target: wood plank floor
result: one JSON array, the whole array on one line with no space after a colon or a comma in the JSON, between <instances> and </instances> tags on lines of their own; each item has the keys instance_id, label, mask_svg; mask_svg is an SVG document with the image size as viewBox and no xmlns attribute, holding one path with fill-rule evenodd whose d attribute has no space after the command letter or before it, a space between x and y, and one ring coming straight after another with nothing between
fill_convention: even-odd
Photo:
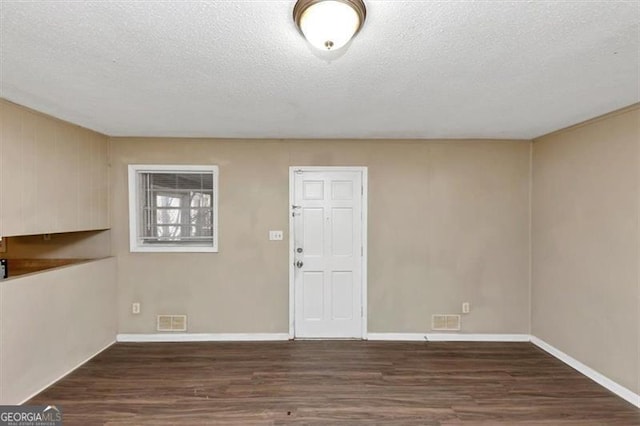
<instances>
[{"instance_id":1,"label":"wood plank floor","mask_svg":"<svg viewBox=\"0 0 640 426\"><path fill-rule=\"evenodd\" d=\"M32 399L29 404L54 404L63 407L65 425L120 425L163 424L186 425L221 424L363 424L478 425L640 425L640 411L628 403L529 343L491 343L324 341L297 341L291 342L229 343L170 343L116 344L65 378Z\"/></svg>"}]
</instances>

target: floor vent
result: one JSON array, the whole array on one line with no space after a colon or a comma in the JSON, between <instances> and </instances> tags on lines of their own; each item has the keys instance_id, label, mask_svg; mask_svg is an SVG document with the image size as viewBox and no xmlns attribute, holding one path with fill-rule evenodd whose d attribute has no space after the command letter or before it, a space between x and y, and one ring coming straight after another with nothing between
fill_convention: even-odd
<instances>
[{"instance_id":1,"label":"floor vent","mask_svg":"<svg viewBox=\"0 0 640 426\"><path fill-rule=\"evenodd\" d=\"M187 331L187 315L157 315L157 331Z\"/></svg>"},{"instance_id":2,"label":"floor vent","mask_svg":"<svg viewBox=\"0 0 640 426\"><path fill-rule=\"evenodd\" d=\"M432 316L432 330L438 330L459 331L461 319L460 315L451 315L437 314Z\"/></svg>"}]
</instances>

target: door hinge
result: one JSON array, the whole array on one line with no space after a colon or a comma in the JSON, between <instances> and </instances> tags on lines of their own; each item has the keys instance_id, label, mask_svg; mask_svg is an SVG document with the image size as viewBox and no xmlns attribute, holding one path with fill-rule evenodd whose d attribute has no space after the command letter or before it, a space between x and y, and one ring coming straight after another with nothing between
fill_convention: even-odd
<instances>
[{"instance_id":1,"label":"door hinge","mask_svg":"<svg viewBox=\"0 0 640 426\"><path fill-rule=\"evenodd\" d=\"M365 317L364 316L364 309L362 305L361 306L361 318Z\"/></svg>"},{"instance_id":2,"label":"door hinge","mask_svg":"<svg viewBox=\"0 0 640 426\"><path fill-rule=\"evenodd\" d=\"M361 186L361 195L365 194L364 193L364 188L365 187Z\"/></svg>"},{"instance_id":3,"label":"door hinge","mask_svg":"<svg viewBox=\"0 0 640 426\"><path fill-rule=\"evenodd\" d=\"M363 257L363 246L361 246L361 257Z\"/></svg>"}]
</instances>

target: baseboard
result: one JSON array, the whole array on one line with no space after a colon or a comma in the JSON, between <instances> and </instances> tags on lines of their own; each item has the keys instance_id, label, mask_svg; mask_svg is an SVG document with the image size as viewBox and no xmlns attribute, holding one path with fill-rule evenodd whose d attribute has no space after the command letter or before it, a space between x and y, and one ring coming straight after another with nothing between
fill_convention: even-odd
<instances>
[{"instance_id":1,"label":"baseboard","mask_svg":"<svg viewBox=\"0 0 640 426\"><path fill-rule=\"evenodd\" d=\"M236 341L278 341L289 340L289 333L157 333L153 334L117 334L117 342L213 342Z\"/></svg>"},{"instance_id":2,"label":"baseboard","mask_svg":"<svg viewBox=\"0 0 640 426\"><path fill-rule=\"evenodd\" d=\"M467 342L529 342L531 337L527 334L497 334L443 333L368 333L368 340L375 341L435 341L444 342L448 341Z\"/></svg>"},{"instance_id":3,"label":"baseboard","mask_svg":"<svg viewBox=\"0 0 640 426\"><path fill-rule=\"evenodd\" d=\"M617 383L565 353L542 340L534 336L531 336L531 343L558 359L607 389L624 399L636 407L640 408L640 396L623 386Z\"/></svg>"},{"instance_id":4,"label":"baseboard","mask_svg":"<svg viewBox=\"0 0 640 426\"><path fill-rule=\"evenodd\" d=\"M23 404L49 387L61 380L68 375L110 347L116 342L112 341L106 345L90 356L82 361L74 367L42 387L37 391L33 393L29 396L20 402L19 405Z\"/></svg>"},{"instance_id":5,"label":"baseboard","mask_svg":"<svg viewBox=\"0 0 640 426\"><path fill-rule=\"evenodd\" d=\"M117 342L186 342L229 341L275 341L290 340L289 333L165 333L137 334L117 334ZM529 335L521 334L457 334L433 333L429 334L413 333L368 333L367 340L382 341L461 341L496 342L529 342Z\"/></svg>"}]
</instances>

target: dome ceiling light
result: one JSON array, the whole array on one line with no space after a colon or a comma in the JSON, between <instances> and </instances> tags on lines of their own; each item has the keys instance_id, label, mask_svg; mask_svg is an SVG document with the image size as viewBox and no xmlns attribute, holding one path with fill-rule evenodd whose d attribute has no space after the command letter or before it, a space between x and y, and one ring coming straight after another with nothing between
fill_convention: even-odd
<instances>
[{"instance_id":1,"label":"dome ceiling light","mask_svg":"<svg viewBox=\"0 0 640 426\"><path fill-rule=\"evenodd\" d=\"M339 49L348 43L363 25L366 17L366 8L363 0L298 0L294 7L293 14L294 21L302 33L312 46L326 51Z\"/></svg>"}]
</instances>

